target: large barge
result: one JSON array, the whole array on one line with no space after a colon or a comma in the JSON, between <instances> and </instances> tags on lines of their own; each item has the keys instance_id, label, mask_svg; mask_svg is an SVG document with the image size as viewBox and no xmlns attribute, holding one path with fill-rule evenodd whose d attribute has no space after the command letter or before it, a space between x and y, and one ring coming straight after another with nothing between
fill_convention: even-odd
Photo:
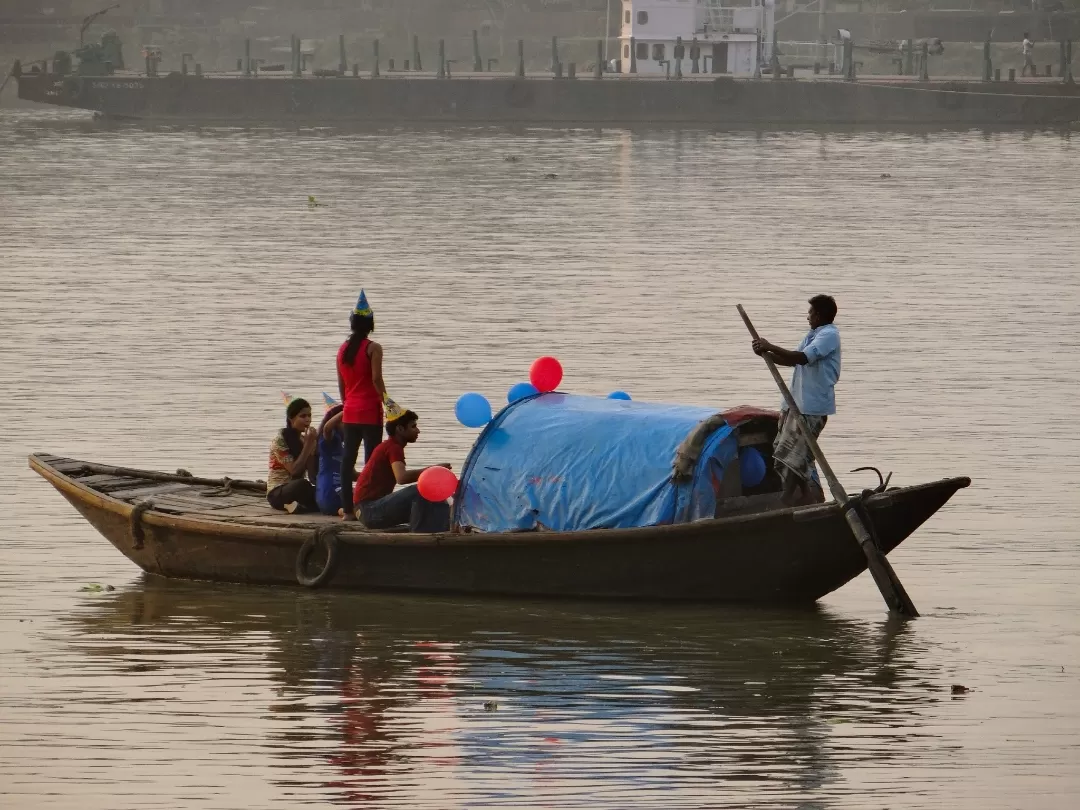
<instances>
[{"instance_id":1,"label":"large barge","mask_svg":"<svg viewBox=\"0 0 1080 810\"><path fill-rule=\"evenodd\" d=\"M503 74L486 71L474 31L472 72L452 71L441 40L434 72L419 73L420 52L413 37L413 58L396 71L392 60L380 60L377 39L365 70L346 59L344 36L340 38L340 61L333 69L309 70L299 37L292 36L291 64L263 65L251 57L250 42L234 73L204 73L198 64L162 75L158 48L144 49L145 71L125 71L118 37L114 33L75 52L77 64L63 51L50 61L13 69L20 99L93 111L111 118L190 123L260 123L378 125L692 126L781 128L827 126L906 127L1062 127L1080 122L1080 96L1071 74L1071 47L1062 42L1061 80L995 81L987 46L982 80L930 80L926 69L929 43L907 41L898 61L903 76L856 77L855 45L843 30L832 43L809 44L822 57L796 79L795 59L777 45L773 0L726 0L750 4L733 8L678 0L623 0L622 26L614 59L606 59L602 40L597 41L596 59L582 71L563 59L553 38L550 73L527 73L523 42L519 39L517 69Z\"/></svg>"},{"instance_id":2,"label":"large barge","mask_svg":"<svg viewBox=\"0 0 1080 810\"><path fill-rule=\"evenodd\" d=\"M20 99L93 111L112 118L184 123L427 124L463 125L474 124L709 126L784 127L834 125L891 126L1062 126L1080 122L1080 96L1074 86L1050 83L1026 86L1021 93L1013 86L958 81L917 83L790 79L776 80L705 76L673 81L652 78L554 79L483 74L479 77L439 79L406 74L376 79L272 78L119 75L91 77L38 73L17 78Z\"/></svg>"}]
</instances>

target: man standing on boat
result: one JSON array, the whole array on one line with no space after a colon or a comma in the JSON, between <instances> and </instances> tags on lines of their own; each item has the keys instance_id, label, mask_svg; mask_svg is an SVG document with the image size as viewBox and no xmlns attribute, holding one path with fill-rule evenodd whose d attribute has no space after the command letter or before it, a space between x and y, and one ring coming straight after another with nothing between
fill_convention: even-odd
<instances>
[{"instance_id":1,"label":"man standing on boat","mask_svg":"<svg viewBox=\"0 0 1080 810\"><path fill-rule=\"evenodd\" d=\"M752 349L759 356L766 354L778 365L795 367L790 388L795 400L815 438L822 432L829 416L836 413L834 389L841 372L841 345L839 331L833 322L837 312L836 302L830 295L817 295L809 300L810 306L807 317L810 330L794 351L781 348L763 339L754 339ZM813 468L813 455L806 440L798 426L798 420L790 417L786 401L782 406L780 424L773 450L774 465L783 483L783 502L791 506L810 499Z\"/></svg>"}]
</instances>

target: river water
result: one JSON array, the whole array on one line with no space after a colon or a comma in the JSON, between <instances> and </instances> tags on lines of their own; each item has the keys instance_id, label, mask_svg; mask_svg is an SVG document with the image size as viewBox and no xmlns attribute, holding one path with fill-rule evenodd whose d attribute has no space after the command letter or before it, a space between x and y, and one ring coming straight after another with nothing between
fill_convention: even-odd
<instances>
[{"instance_id":1,"label":"river water","mask_svg":"<svg viewBox=\"0 0 1080 810\"><path fill-rule=\"evenodd\" d=\"M462 807L1074 808L1080 794L1080 440L1073 429L1080 374L1078 149L1061 133L754 133L578 131L367 132L97 127L76 112L0 110L0 408L7 435L0 466L0 805L21 808ZM822 445L838 471L877 463L902 484L961 474L974 482L891 556L923 618L892 624L867 574L805 611L351 595L169 582L145 578L25 466L29 451L201 474L262 477L268 443L281 418L281 390L315 399L335 387L333 356L361 285L375 307L392 396L421 414L422 435L409 462L462 461L475 434L455 424L451 404L462 391L479 390L497 402L540 353L562 358L565 390L717 406L778 401L733 306L742 301L764 335L790 347L803 334L806 298L825 290L839 299L845 373ZM853 489L868 483L864 473L843 475Z\"/></svg>"}]
</instances>

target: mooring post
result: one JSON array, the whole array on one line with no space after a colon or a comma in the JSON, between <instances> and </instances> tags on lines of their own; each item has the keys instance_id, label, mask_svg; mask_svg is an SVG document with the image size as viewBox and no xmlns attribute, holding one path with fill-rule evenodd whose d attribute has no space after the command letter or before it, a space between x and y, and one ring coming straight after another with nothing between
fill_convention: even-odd
<instances>
[{"instance_id":1,"label":"mooring post","mask_svg":"<svg viewBox=\"0 0 1080 810\"><path fill-rule=\"evenodd\" d=\"M844 41L844 50L843 54L845 71L844 72L845 80L850 81L854 81L856 77L856 73L854 61L854 44L853 40L849 39Z\"/></svg>"},{"instance_id":2,"label":"mooring post","mask_svg":"<svg viewBox=\"0 0 1080 810\"><path fill-rule=\"evenodd\" d=\"M1053 73L1053 67L1051 64L1047 64L1045 70L1045 77L1052 77Z\"/></svg>"},{"instance_id":3,"label":"mooring post","mask_svg":"<svg viewBox=\"0 0 1080 810\"><path fill-rule=\"evenodd\" d=\"M559 59L558 52L557 39L554 35L551 39L551 71L554 75L559 72Z\"/></svg>"},{"instance_id":4,"label":"mooring post","mask_svg":"<svg viewBox=\"0 0 1080 810\"><path fill-rule=\"evenodd\" d=\"M203 76L201 63L195 63L195 77L200 78Z\"/></svg>"},{"instance_id":5,"label":"mooring post","mask_svg":"<svg viewBox=\"0 0 1080 810\"><path fill-rule=\"evenodd\" d=\"M1072 60L1072 40L1066 40L1066 67L1064 81L1069 84L1073 84L1073 76L1071 64Z\"/></svg>"},{"instance_id":6,"label":"mooring post","mask_svg":"<svg viewBox=\"0 0 1080 810\"><path fill-rule=\"evenodd\" d=\"M302 65L301 42L300 38L296 35L292 35L293 47L293 57L292 72L294 78L300 78L302 71Z\"/></svg>"},{"instance_id":7,"label":"mooring post","mask_svg":"<svg viewBox=\"0 0 1080 810\"><path fill-rule=\"evenodd\" d=\"M603 78L604 67L603 52L604 48L604 44L603 40L597 40L596 63L594 73L594 78L599 79Z\"/></svg>"},{"instance_id":8,"label":"mooring post","mask_svg":"<svg viewBox=\"0 0 1080 810\"><path fill-rule=\"evenodd\" d=\"M519 77L525 77L524 39L518 39L518 64L516 74Z\"/></svg>"},{"instance_id":9,"label":"mooring post","mask_svg":"<svg viewBox=\"0 0 1080 810\"><path fill-rule=\"evenodd\" d=\"M348 67L345 43L345 34L339 34L339 72L344 76L348 68Z\"/></svg>"},{"instance_id":10,"label":"mooring post","mask_svg":"<svg viewBox=\"0 0 1080 810\"><path fill-rule=\"evenodd\" d=\"M994 82L1001 82L1001 68L994 68Z\"/></svg>"},{"instance_id":11,"label":"mooring post","mask_svg":"<svg viewBox=\"0 0 1080 810\"><path fill-rule=\"evenodd\" d=\"M555 68L554 74L553 74L556 79L561 79L563 76L563 68L562 63L556 63Z\"/></svg>"},{"instance_id":12,"label":"mooring post","mask_svg":"<svg viewBox=\"0 0 1080 810\"><path fill-rule=\"evenodd\" d=\"M692 39L689 54L691 62L691 74L700 74L700 47L695 35Z\"/></svg>"},{"instance_id":13,"label":"mooring post","mask_svg":"<svg viewBox=\"0 0 1080 810\"><path fill-rule=\"evenodd\" d=\"M632 75L638 73L637 64L637 58L636 54L637 50L636 45L636 37L630 37L630 64L629 71Z\"/></svg>"},{"instance_id":14,"label":"mooring post","mask_svg":"<svg viewBox=\"0 0 1080 810\"><path fill-rule=\"evenodd\" d=\"M567 66L567 79L576 79L576 63L570 62Z\"/></svg>"},{"instance_id":15,"label":"mooring post","mask_svg":"<svg viewBox=\"0 0 1080 810\"><path fill-rule=\"evenodd\" d=\"M910 76L914 74L914 38L909 36L905 43L903 59L903 75Z\"/></svg>"},{"instance_id":16,"label":"mooring post","mask_svg":"<svg viewBox=\"0 0 1080 810\"><path fill-rule=\"evenodd\" d=\"M989 37L984 41L983 52L983 74L982 78L985 83L991 81L992 75L991 44Z\"/></svg>"},{"instance_id":17,"label":"mooring post","mask_svg":"<svg viewBox=\"0 0 1080 810\"><path fill-rule=\"evenodd\" d=\"M359 77L359 63L352 63L352 77Z\"/></svg>"},{"instance_id":18,"label":"mooring post","mask_svg":"<svg viewBox=\"0 0 1080 810\"><path fill-rule=\"evenodd\" d=\"M921 62L920 81L924 82L929 81L928 68L928 43L924 40L921 50Z\"/></svg>"},{"instance_id":19,"label":"mooring post","mask_svg":"<svg viewBox=\"0 0 1080 810\"><path fill-rule=\"evenodd\" d=\"M1009 68L1008 73L1008 82L1015 82L1016 78L1016 72L1015 68Z\"/></svg>"},{"instance_id":20,"label":"mooring post","mask_svg":"<svg viewBox=\"0 0 1080 810\"><path fill-rule=\"evenodd\" d=\"M246 76L251 76L251 42L250 38L245 38L244 74Z\"/></svg>"},{"instance_id":21,"label":"mooring post","mask_svg":"<svg viewBox=\"0 0 1080 810\"><path fill-rule=\"evenodd\" d=\"M445 40L441 39L438 42L438 59L437 78L446 78Z\"/></svg>"},{"instance_id":22,"label":"mooring post","mask_svg":"<svg viewBox=\"0 0 1080 810\"><path fill-rule=\"evenodd\" d=\"M422 68L418 39L418 35L414 34L412 38L413 60L414 69L421 72Z\"/></svg>"},{"instance_id":23,"label":"mooring post","mask_svg":"<svg viewBox=\"0 0 1080 810\"><path fill-rule=\"evenodd\" d=\"M483 72L483 63L480 51L478 36L478 31L474 28L472 31L473 55L473 68L474 72Z\"/></svg>"},{"instance_id":24,"label":"mooring post","mask_svg":"<svg viewBox=\"0 0 1080 810\"><path fill-rule=\"evenodd\" d=\"M380 78L380 56L379 39L375 38L373 42L373 64L371 72L371 78Z\"/></svg>"}]
</instances>

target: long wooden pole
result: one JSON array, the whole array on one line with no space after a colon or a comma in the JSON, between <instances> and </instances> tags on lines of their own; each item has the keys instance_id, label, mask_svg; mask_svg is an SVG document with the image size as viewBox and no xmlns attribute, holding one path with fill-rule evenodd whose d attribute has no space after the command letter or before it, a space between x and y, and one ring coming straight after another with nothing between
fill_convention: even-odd
<instances>
[{"instance_id":1,"label":"long wooden pole","mask_svg":"<svg viewBox=\"0 0 1080 810\"><path fill-rule=\"evenodd\" d=\"M917 618L919 614L881 549L876 545L855 509L849 506L849 499L846 492L835 475L808 426L786 383L780 374L771 358L763 354L764 359L790 411L789 418L795 418L812 453L828 482L832 495L843 511L845 518L867 559L869 569L877 586L890 610L902 616ZM753 338L757 339L759 335L740 303L737 309Z\"/></svg>"}]
</instances>

